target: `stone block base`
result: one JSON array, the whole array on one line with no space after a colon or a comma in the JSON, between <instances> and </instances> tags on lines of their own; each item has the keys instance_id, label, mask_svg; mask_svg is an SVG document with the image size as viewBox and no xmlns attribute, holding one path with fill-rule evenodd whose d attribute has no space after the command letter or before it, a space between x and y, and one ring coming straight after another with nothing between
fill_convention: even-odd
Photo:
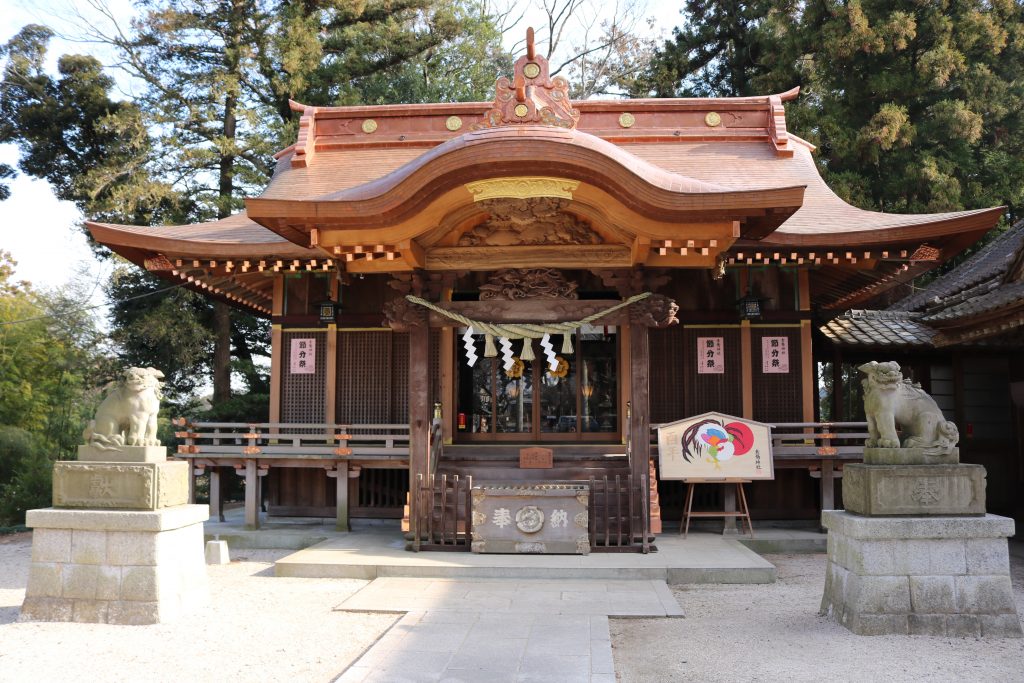
<instances>
[{"instance_id":1,"label":"stone block base","mask_svg":"<svg viewBox=\"0 0 1024 683\"><path fill-rule=\"evenodd\" d=\"M78 461L87 462L120 462L139 463L166 462L167 447L163 446L122 446L115 449L107 449L87 444L78 446Z\"/></svg>"},{"instance_id":2,"label":"stone block base","mask_svg":"<svg viewBox=\"0 0 1024 683\"><path fill-rule=\"evenodd\" d=\"M889 634L988 637L1022 637L1022 628L1016 609L1010 580L1007 538L1014 533L1014 520L993 515L964 517L869 518L842 511L824 511L821 522L828 530L828 560L821 612L858 635L882 635Z\"/></svg>"},{"instance_id":3,"label":"stone block base","mask_svg":"<svg viewBox=\"0 0 1024 683\"><path fill-rule=\"evenodd\" d=\"M961 464L951 465L884 465L851 464L844 467L842 491L846 511L868 516L985 515L985 468L980 465Z\"/></svg>"},{"instance_id":4,"label":"stone block base","mask_svg":"<svg viewBox=\"0 0 1024 683\"><path fill-rule=\"evenodd\" d=\"M937 454L930 452L934 449L918 447L900 448L883 448L873 447L864 449L864 463L876 465L925 465L948 464L959 464L959 449L954 447L949 453Z\"/></svg>"},{"instance_id":5,"label":"stone block base","mask_svg":"<svg viewBox=\"0 0 1024 683\"><path fill-rule=\"evenodd\" d=\"M155 511L33 510L27 513L27 525L34 530L29 580L21 615L23 621L67 621L120 624L149 624L169 621L206 603L208 599L202 523L208 518L208 505L184 505Z\"/></svg>"},{"instance_id":6,"label":"stone block base","mask_svg":"<svg viewBox=\"0 0 1024 683\"><path fill-rule=\"evenodd\" d=\"M59 461L54 464L53 477L53 506L62 508L153 510L186 504L188 500L189 464L181 461L128 463L124 462L91 462Z\"/></svg>"}]
</instances>

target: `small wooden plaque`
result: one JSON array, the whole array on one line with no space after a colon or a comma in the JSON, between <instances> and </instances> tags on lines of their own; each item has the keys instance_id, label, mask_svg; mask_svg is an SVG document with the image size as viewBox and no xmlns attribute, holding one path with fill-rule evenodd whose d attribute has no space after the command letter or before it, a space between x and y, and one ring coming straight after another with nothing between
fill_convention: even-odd
<instances>
[{"instance_id":1,"label":"small wooden plaque","mask_svg":"<svg viewBox=\"0 0 1024 683\"><path fill-rule=\"evenodd\" d=\"M553 450L549 448L534 447L520 449L520 460L519 467L522 469L549 469L553 467Z\"/></svg>"}]
</instances>

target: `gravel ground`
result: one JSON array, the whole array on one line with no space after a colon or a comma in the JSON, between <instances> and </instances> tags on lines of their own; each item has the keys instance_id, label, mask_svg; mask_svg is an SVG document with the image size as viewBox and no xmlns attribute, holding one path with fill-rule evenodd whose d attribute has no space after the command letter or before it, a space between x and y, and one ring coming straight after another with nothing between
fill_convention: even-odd
<instances>
[{"instance_id":1,"label":"gravel ground","mask_svg":"<svg viewBox=\"0 0 1024 683\"><path fill-rule=\"evenodd\" d=\"M31 555L31 533L0 537L0 681L144 681L148 682L215 681L329 681L338 675L396 621L396 615L332 612L333 608L368 582L355 580L280 578L272 577L272 561L292 551L238 550L231 565L209 566L211 605L199 612L174 623L148 626L87 625L62 623L17 623Z\"/></svg>"},{"instance_id":2,"label":"gravel ground","mask_svg":"<svg viewBox=\"0 0 1024 683\"><path fill-rule=\"evenodd\" d=\"M611 628L615 666L619 681L785 681L789 683L807 681L1024 681L1024 639L991 640L900 636L860 637L817 615L824 585L825 555L769 555L765 557L779 568L778 582L771 585L701 585L672 587L687 616L683 619L611 619ZM1013 557L1011 561L1018 614L1024 615L1024 559Z\"/></svg>"},{"instance_id":3,"label":"gravel ground","mask_svg":"<svg viewBox=\"0 0 1024 683\"><path fill-rule=\"evenodd\" d=\"M211 606L171 625L123 626L17 622L30 560L31 534L0 536L0 681L273 681L330 682L394 623L395 615L330 611L367 582L354 580L273 578L272 562L290 551L238 550L231 565L209 566ZM617 678L621 681L847 681L1024 681L1024 640L990 640L914 637L859 637L817 615L823 584L825 555L769 555L779 570L779 581L771 585L699 585L672 588L688 617L681 619L611 619L611 628ZM1018 612L1024 616L1024 558L1013 557L1012 565Z\"/></svg>"}]
</instances>

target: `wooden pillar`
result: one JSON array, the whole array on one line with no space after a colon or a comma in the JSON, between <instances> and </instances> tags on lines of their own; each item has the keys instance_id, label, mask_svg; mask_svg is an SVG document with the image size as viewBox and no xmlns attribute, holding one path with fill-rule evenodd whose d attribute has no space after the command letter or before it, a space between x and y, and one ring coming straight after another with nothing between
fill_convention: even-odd
<instances>
[{"instance_id":1,"label":"wooden pillar","mask_svg":"<svg viewBox=\"0 0 1024 683\"><path fill-rule=\"evenodd\" d=\"M742 410L742 417L753 420L753 372L752 349L752 328L749 320L742 320L740 324L741 366Z\"/></svg>"},{"instance_id":2,"label":"wooden pillar","mask_svg":"<svg viewBox=\"0 0 1024 683\"><path fill-rule=\"evenodd\" d=\"M327 329L327 343L325 363L325 408L324 421L328 426L336 423L337 387L337 378L338 334L337 325L331 323ZM334 429L328 430L333 436Z\"/></svg>"},{"instance_id":3,"label":"wooden pillar","mask_svg":"<svg viewBox=\"0 0 1024 683\"><path fill-rule=\"evenodd\" d=\"M737 508L737 502L736 487L730 483L723 486L723 510L726 512L735 512ZM733 514L724 516L723 531L723 536L730 536L739 535L739 531L736 523L736 518Z\"/></svg>"},{"instance_id":4,"label":"wooden pillar","mask_svg":"<svg viewBox=\"0 0 1024 683\"><path fill-rule=\"evenodd\" d=\"M188 502L191 504L195 504L196 500L195 491L196 493L196 476L203 473L202 471L194 466L194 460L188 460L189 468L188 489Z\"/></svg>"},{"instance_id":5,"label":"wooden pillar","mask_svg":"<svg viewBox=\"0 0 1024 683\"><path fill-rule=\"evenodd\" d=\"M811 319L802 319L800 323L801 338L802 410L802 422L813 422L815 414L815 401L814 362L812 344ZM801 312L810 312L809 273L807 269L802 269L798 271L799 306Z\"/></svg>"},{"instance_id":6,"label":"wooden pillar","mask_svg":"<svg viewBox=\"0 0 1024 683\"><path fill-rule=\"evenodd\" d=\"M440 395L439 400L442 405L442 414L444 418L442 423L444 444L452 444L457 416L454 384L455 380L454 327L442 327L440 331Z\"/></svg>"},{"instance_id":7,"label":"wooden pillar","mask_svg":"<svg viewBox=\"0 0 1024 683\"><path fill-rule=\"evenodd\" d=\"M631 324L629 328L630 344L630 366L631 422L630 426L631 442L631 473L637 483L648 471L650 454L649 383L649 344L648 327L641 325Z\"/></svg>"},{"instance_id":8,"label":"wooden pillar","mask_svg":"<svg viewBox=\"0 0 1024 683\"><path fill-rule=\"evenodd\" d=\"M822 510L835 510L834 461L829 458L823 458L821 462L821 504Z\"/></svg>"},{"instance_id":9,"label":"wooden pillar","mask_svg":"<svg viewBox=\"0 0 1024 683\"><path fill-rule=\"evenodd\" d=\"M422 323L409 326L409 381L408 379L410 433L409 446L410 498L413 506L412 493L415 489L418 475L422 475L425 479L428 475L429 432L431 421L431 401L429 379L429 355L430 331L424 316ZM418 511L412 506L410 518L414 535L418 533L416 525Z\"/></svg>"},{"instance_id":10,"label":"wooden pillar","mask_svg":"<svg viewBox=\"0 0 1024 683\"><path fill-rule=\"evenodd\" d=\"M337 463L337 468L327 472L327 476L335 479L336 483L336 529L339 531L350 531L349 502L349 466L347 461L341 461Z\"/></svg>"},{"instance_id":11,"label":"wooden pillar","mask_svg":"<svg viewBox=\"0 0 1024 683\"><path fill-rule=\"evenodd\" d=\"M258 469L256 461L250 459L245 461L245 527L248 529L259 529L260 491L261 482L258 473Z\"/></svg>"},{"instance_id":12,"label":"wooden pillar","mask_svg":"<svg viewBox=\"0 0 1024 683\"><path fill-rule=\"evenodd\" d=\"M208 467L209 477L209 514L211 519L215 519L220 522L224 522L222 491L220 470L217 466Z\"/></svg>"},{"instance_id":13,"label":"wooden pillar","mask_svg":"<svg viewBox=\"0 0 1024 683\"><path fill-rule=\"evenodd\" d=\"M281 393L283 366L283 338L281 324L271 324L271 366L270 389L269 422L279 424L281 411ZM282 275L277 275L274 280L272 304L272 316L283 316L284 287L284 280Z\"/></svg>"}]
</instances>

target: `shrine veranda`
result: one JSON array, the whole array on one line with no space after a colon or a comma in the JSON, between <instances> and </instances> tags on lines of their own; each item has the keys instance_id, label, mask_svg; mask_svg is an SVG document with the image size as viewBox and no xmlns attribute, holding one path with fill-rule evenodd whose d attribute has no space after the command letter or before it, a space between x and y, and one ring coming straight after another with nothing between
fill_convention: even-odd
<instances>
[{"instance_id":1,"label":"shrine veranda","mask_svg":"<svg viewBox=\"0 0 1024 683\"><path fill-rule=\"evenodd\" d=\"M300 117L296 143L280 151L269 186L231 218L192 225L149 227L88 223L95 239L154 274L272 321L271 418L268 424L180 424L178 456L210 476L212 516L219 516L224 476L246 477L248 524L258 525L261 487L269 516L335 516L343 529L352 517L405 518L420 548L469 547L467 530L474 524L472 487L580 486L590 498L574 504L591 509L566 548L636 549L660 529L661 518L679 519L683 500L680 482L659 482L653 426L712 411L775 425L775 479L747 485L753 519L818 520L821 510L842 507L836 481L845 463L861 460L857 422L822 424L817 409L817 362L843 359L816 327L845 310L867 307L883 293L945 262L981 238L1001 217L1001 208L922 215L881 214L857 209L830 192L814 165L813 146L786 130L785 106L799 91L747 98L570 101L565 79L550 76L543 56L528 53L517 60L512 80L498 79L494 102L316 108L292 102ZM955 361L936 353L919 362L953 372L992 352L957 352ZM1020 468L1017 446L977 460L1001 472ZM1000 489L989 495L999 512L1013 515L1016 493ZM721 492L709 490L703 504L721 507ZM520 457L529 448L551 449L538 456ZM962 390L950 407L962 411Z\"/></svg>"}]
</instances>

